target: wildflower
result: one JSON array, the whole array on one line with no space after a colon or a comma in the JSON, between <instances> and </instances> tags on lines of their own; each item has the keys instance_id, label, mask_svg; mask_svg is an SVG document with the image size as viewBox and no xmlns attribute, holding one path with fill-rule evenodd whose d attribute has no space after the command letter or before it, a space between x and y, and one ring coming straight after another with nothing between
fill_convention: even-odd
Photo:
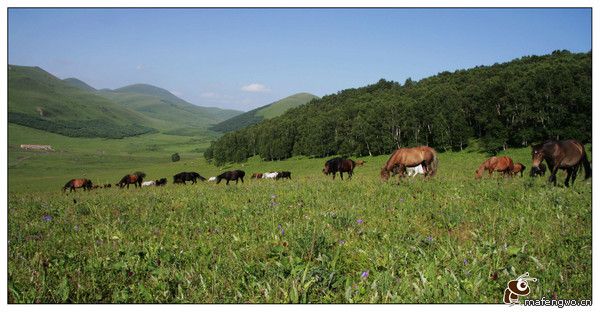
<instances>
[{"instance_id":1,"label":"wildflower","mask_svg":"<svg viewBox=\"0 0 600 312\"><path fill-rule=\"evenodd\" d=\"M273 194L271 196L272 200L273 199L277 198L277 195Z\"/></svg>"},{"instance_id":2,"label":"wildflower","mask_svg":"<svg viewBox=\"0 0 600 312\"><path fill-rule=\"evenodd\" d=\"M281 235L284 235L285 234L285 230L283 228L281 224L280 225L279 223L278 228L280 231Z\"/></svg>"},{"instance_id":3,"label":"wildflower","mask_svg":"<svg viewBox=\"0 0 600 312\"><path fill-rule=\"evenodd\" d=\"M343 245L347 242L345 240L339 240L339 245Z\"/></svg>"},{"instance_id":4,"label":"wildflower","mask_svg":"<svg viewBox=\"0 0 600 312\"><path fill-rule=\"evenodd\" d=\"M52 221L53 217L50 215L44 215L42 219L47 222Z\"/></svg>"},{"instance_id":5,"label":"wildflower","mask_svg":"<svg viewBox=\"0 0 600 312\"><path fill-rule=\"evenodd\" d=\"M364 278L368 278L369 274L369 270L362 272L361 277Z\"/></svg>"},{"instance_id":6,"label":"wildflower","mask_svg":"<svg viewBox=\"0 0 600 312\"><path fill-rule=\"evenodd\" d=\"M433 241L433 237L432 236L428 236L427 239L428 242L432 242Z\"/></svg>"},{"instance_id":7,"label":"wildflower","mask_svg":"<svg viewBox=\"0 0 600 312\"><path fill-rule=\"evenodd\" d=\"M406 200L404 198L400 198L399 201L401 203L402 203Z\"/></svg>"},{"instance_id":8,"label":"wildflower","mask_svg":"<svg viewBox=\"0 0 600 312\"><path fill-rule=\"evenodd\" d=\"M464 259L463 262L464 265L466 265L470 262L466 259Z\"/></svg>"},{"instance_id":9,"label":"wildflower","mask_svg":"<svg viewBox=\"0 0 600 312\"><path fill-rule=\"evenodd\" d=\"M357 222L359 224L363 224L363 220L362 219L358 219Z\"/></svg>"}]
</instances>

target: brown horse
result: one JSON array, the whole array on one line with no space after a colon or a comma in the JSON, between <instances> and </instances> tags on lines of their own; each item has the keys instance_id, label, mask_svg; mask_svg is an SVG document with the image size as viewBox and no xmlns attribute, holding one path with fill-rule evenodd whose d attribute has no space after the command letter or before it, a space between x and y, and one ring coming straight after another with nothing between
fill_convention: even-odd
<instances>
[{"instance_id":1,"label":"brown horse","mask_svg":"<svg viewBox=\"0 0 600 312\"><path fill-rule=\"evenodd\" d=\"M77 188L83 188L84 190L88 190L88 191L93 188L93 184L91 180L87 179L73 179L69 181L68 181L62 189L63 193L65 192L67 188L69 188L69 192L76 191Z\"/></svg>"},{"instance_id":2,"label":"brown horse","mask_svg":"<svg viewBox=\"0 0 600 312\"><path fill-rule=\"evenodd\" d=\"M510 157L504 156L499 157L493 156L484 161L475 172L476 174L476 179L480 179L484 171L487 170L489 173L490 178L494 171L502 172L503 176L507 175L512 176L513 171L514 169L514 165L513 161Z\"/></svg>"},{"instance_id":3,"label":"brown horse","mask_svg":"<svg viewBox=\"0 0 600 312\"><path fill-rule=\"evenodd\" d=\"M261 173L253 173L251 177L251 179L261 179L263 178L263 174Z\"/></svg>"},{"instance_id":4,"label":"brown horse","mask_svg":"<svg viewBox=\"0 0 600 312\"><path fill-rule=\"evenodd\" d=\"M427 146L418 146L420 147L408 148L401 148L396 150L390 157L384 166L381 170L380 175L382 180L387 181L390 176L390 172L396 172L400 173L400 177L403 177L407 167L414 167L422 164L425 176L433 176L437 173L438 160L436 150Z\"/></svg>"},{"instance_id":5,"label":"brown horse","mask_svg":"<svg viewBox=\"0 0 600 312\"><path fill-rule=\"evenodd\" d=\"M526 166L521 163L514 163L514 165L513 169L512 174L515 175L520 173L521 178L523 176L523 172L526 170Z\"/></svg>"},{"instance_id":6,"label":"brown horse","mask_svg":"<svg viewBox=\"0 0 600 312\"><path fill-rule=\"evenodd\" d=\"M356 167L356 163L353 160L337 157L332 159L331 159L326 162L322 171L326 175L333 174L333 179L335 179L336 173L339 172L342 180L343 180L343 172L347 172L349 176L349 179L352 178L354 168Z\"/></svg>"},{"instance_id":7,"label":"brown horse","mask_svg":"<svg viewBox=\"0 0 600 312\"><path fill-rule=\"evenodd\" d=\"M567 171L567 177L564 183L568 188L570 178L573 185L580 167L582 164L585 171L585 179L591 178L591 168L583 144L575 140L553 141L552 140L538 145L532 146L532 167L537 169L542 161L545 160L550 170L550 176L549 181L556 185L556 174L559 168Z\"/></svg>"},{"instance_id":8,"label":"brown horse","mask_svg":"<svg viewBox=\"0 0 600 312\"><path fill-rule=\"evenodd\" d=\"M116 185L117 185L121 188L125 187L129 188L129 184L134 184L135 187L141 187L142 181L143 183L143 179L146 175L142 172L134 172L133 174L129 174L124 176Z\"/></svg>"}]
</instances>

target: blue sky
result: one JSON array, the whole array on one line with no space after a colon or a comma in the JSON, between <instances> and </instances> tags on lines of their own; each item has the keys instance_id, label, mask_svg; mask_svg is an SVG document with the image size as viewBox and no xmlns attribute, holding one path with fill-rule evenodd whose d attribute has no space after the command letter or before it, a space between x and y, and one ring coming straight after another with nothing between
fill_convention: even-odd
<instances>
[{"instance_id":1,"label":"blue sky","mask_svg":"<svg viewBox=\"0 0 600 312\"><path fill-rule=\"evenodd\" d=\"M509 61L527 55L541 55L564 49L574 52L591 51L591 9L8 9L8 55L10 64L38 66L60 78L76 77L96 88L116 88L135 83L146 83L161 87L194 104L242 110L246 111L298 92L309 92L320 96L377 82L381 78L402 82L408 77L417 80L442 72Z\"/></svg>"}]
</instances>

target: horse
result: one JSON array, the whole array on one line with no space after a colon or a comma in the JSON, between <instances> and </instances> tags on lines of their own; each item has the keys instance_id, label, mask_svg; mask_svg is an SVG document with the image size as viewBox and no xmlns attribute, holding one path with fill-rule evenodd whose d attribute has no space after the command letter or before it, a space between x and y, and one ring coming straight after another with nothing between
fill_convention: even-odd
<instances>
[{"instance_id":1,"label":"horse","mask_svg":"<svg viewBox=\"0 0 600 312\"><path fill-rule=\"evenodd\" d=\"M167 178L162 178L160 179L155 181L155 185L158 186L163 186L167 184Z\"/></svg>"},{"instance_id":2,"label":"horse","mask_svg":"<svg viewBox=\"0 0 600 312\"><path fill-rule=\"evenodd\" d=\"M503 176L512 176L514 168L514 164L512 159L508 156L504 156L498 157L494 156L485 160L479 167L475 172L476 174L476 179L480 179L484 171L487 170L491 178L493 171L502 172Z\"/></svg>"},{"instance_id":3,"label":"horse","mask_svg":"<svg viewBox=\"0 0 600 312\"><path fill-rule=\"evenodd\" d=\"M73 191L76 191L77 188L83 188L84 190L88 190L88 191L93 188L93 184L91 180L83 178L84 179L72 179L66 183L62 189L63 194L65 192L68 187L69 189L69 193Z\"/></svg>"},{"instance_id":4,"label":"horse","mask_svg":"<svg viewBox=\"0 0 600 312\"><path fill-rule=\"evenodd\" d=\"M583 165L585 172L584 181L591 177L591 168L586 153L584 145L576 140L571 139L560 141L550 140L538 145L532 146L532 168L538 168L540 163L545 159L550 171L550 176L548 181L553 183L556 187L556 175L559 168L567 171L567 177L564 183L567 188L569 185L569 179L571 179L571 184L573 185L577 175L579 168Z\"/></svg>"},{"instance_id":5,"label":"horse","mask_svg":"<svg viewBox=\"0 0 600 312\"><path fill-rule=\"evenodd\" d=\"M385 181L389 180L390 172L396 170L400 173L400 177L402 177L406 171L406 167L414 167L420 165L422 165L425 177L436 175L438 163L437 152L433 148L426 146L418 146L420 147L408 148L400 148L394 151L384 166L381 170L380 175L382 180Z\"/></svg>"},{"instance_id":6,"label":"horse","mask_svg":"<svg viewBox=\"0 0 600 312\"><path fill-rule=\"evenodd\" d=\"M156 182L154 181L144 181L141 186L143 187L154 186L156 185Z\"/></svg>"},{"instance_id":7,"label":"horse","mask_svg":"<svg viewBox=\"0 0 600 312\"><path fill-rule=\"evenodd\" d=\"M263 179L277 179L277 177L279 173L277 172L267 172L263 174Z\"/></svg>"},{"instance_id":8,"label":"horse","mask_svg":"<svg viewBox=\"0 0 600 312\"><path fill-rule=\"evenodd\" d=\"M523 173L526 169L526 166L521 163L514 163L514 165L513 169L512 174L515 175L520 173L520 176L523 177Z\"/></svg>"},{"instance_id":9,"label":"horse","mask_svg":"<svg viewBox=\"0 0 600 312\"><path fill-rule=\"evenodd\" d=\"M339 172L342 180L343 180L343 172L347 172L349 176L349 180L352 177L353 171L357 164L353 161L354 160L337 157L332 159L331 159L326 162L322 171L326 175L333 174L333 179L335 179L336 173Z\"/></svg>"},{"instance_id":10,"label":"horse","mask_svg":"<svg viewBox=\"0 0 600 312\"><path fill-rule=\"evenodd\" d=\"M206 179L199 174L195 172L182 172L173 176L174 184L183 183L181 184L186 184L186 181L192 181L192 185L196 183L198 179L202 181L206 181Z\"/></svg>"},{"instance_id":11,"label":"horse","mask_svg":"<svg viewBox=\"0 0 600 312\"><path fill-rule=\"evenodd\" d=\"M239 178L243 184L243 177L245 176L245 172L241 170L234 170L232 171L227 171L217 176L217 182L215 183L219 184L222 179L223 179L227 180L226 185L228 185L230 180L235 180L237 185L238 181Z\"/></svg>"},{"instance_id":12,"label":"horse","mask_svg":"<svg viewBox=\"0 0 600 312\"><path fill-rule=\"evenodd\" d=\"M421 174L424 175L425 173L422 165L417 165L419 166L411 167L406 167L406 170L409 177L413 177L417 175L417 174Z\"/></svg>"},{"instance_id":13,"label":"horse","mask_svg":"<svg viewBox=\"0 0 600 312\"><path fill-rule=\"evenodd\" d=\"M251 177L251 179L259 179L263 178L263 174L261 173L253 173Z\"/></svg>"},{"instance_id":14,"label":"horse","mask_svg":"<svg viewBox=\"0 0 600 312\"><path fill-rule=\"evenodd\" d=\"M276 175L276 180L282 179L284 178L291 179L291 172L287 171L281 171L283 172L278 172L277 177Z\"/></svg>"},{"instance_id":15,"label":"horse","mask_svg":"<svg viewBox=\"0 0 600 312\"><path fill-rule=\"evenodd\" d=\"M546 171L546 165L542 163L540 163L538 167L532 167L530 171L530 177L540 176L544 176Z\"/></svg>"},{"instance_id":16,"label":"horse","mask_svg":"<svg viewBox=\"0 0 600 312\"><path fill-rule=\"evenodd\" d=\"M133 174L129 174L124 176L116 185L117 185L121 188L123 188L126 184L127 188L129 188L129 184L134 184L135 187L141 187L141 185L146 174L142 172L134 172Z\"/></svg>"}]
</instances>

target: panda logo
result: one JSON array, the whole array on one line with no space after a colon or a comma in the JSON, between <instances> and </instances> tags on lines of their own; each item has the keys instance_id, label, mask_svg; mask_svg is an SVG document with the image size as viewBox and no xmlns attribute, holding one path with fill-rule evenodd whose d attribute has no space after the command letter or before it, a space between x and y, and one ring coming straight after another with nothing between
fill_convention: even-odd
<instances>
[{"instance_id":1,"label":"panda logo","mask_svg":"<svg viewBox=\"0 0 600 312\"><path fill-rule=\"evenodd\" d=\"M503 300L505 304L519 304L519 296L527 296L530 292L528 281L537 282L537 278L530 278L528 271L522 275L517 278L517 279L509 281L505 290Z\"/></svg>"}]
</instances>

